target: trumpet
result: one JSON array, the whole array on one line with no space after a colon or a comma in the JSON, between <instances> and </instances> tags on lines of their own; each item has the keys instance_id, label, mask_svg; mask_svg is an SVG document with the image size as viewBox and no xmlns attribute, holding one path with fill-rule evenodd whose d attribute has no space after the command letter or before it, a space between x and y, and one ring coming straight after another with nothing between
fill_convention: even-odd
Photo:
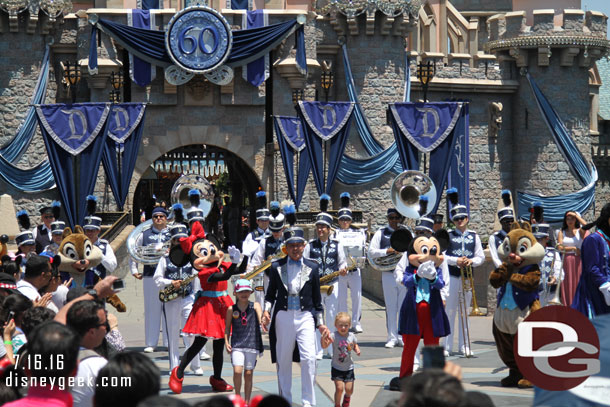
<instances>
[{"instance_id":1,"label":"trumpet","mask_svg":"<svg viewBox=\"0 0 610 407\"><path fill-rule=\"evenodd\" d=\"M277 253L271 256L257 267L249 273L245 274L243 278L247 280L251 280L267 269L271 266L272 262L283 258L287 256L287 252L285 246L286 245L282 245L281 250Z\"/></svg>"},{"instance_id":2,"label":"trumpet","mask_svg":"<svg viewBox=\"0 0 610 407\"><path fill-rule=\"evenodd\" d=\"M181 281L179 288L175 288L172 284L169 285L159 292L159 300L162 302L167 302L171 301L175 299L180 295L180 291L191 283L199 275L194 274L186 278Z\"/></svg>"},{"instance_id":3,"label":"trumpet","mask_svg":"<svg viewBox=\"0 0 610 407\"><path fill-rule=\"evenodd\" d=\"M467 352L465 352L465 357L472 357L472 353L470 352L471 346L468 318L468 305L466 299L466 292L472 291L473 297L474 299L474 289L472 271L472 266L467 266L460 268L462 288L459 294L459 303L458 301L460 323L464 340L467 345Z\"/></svg>"}]
</instances>

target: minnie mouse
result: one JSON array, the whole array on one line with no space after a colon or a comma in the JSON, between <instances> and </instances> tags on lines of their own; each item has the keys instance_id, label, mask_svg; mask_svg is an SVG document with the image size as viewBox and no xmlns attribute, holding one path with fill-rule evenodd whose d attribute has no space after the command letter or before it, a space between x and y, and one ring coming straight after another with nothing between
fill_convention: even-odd
<instances>
[{"instance_id":1,"label":"minnie mouse","mask_svg":"<svg viewBox=\"0 0 610 407\"><path fill-rule=\"evenodd\" d=\"M208 339L213 339L213 366L214 374L210 378L210 384L215 391L230 391L234 388L221 378L221 373L223 361L225 318L227 309L234 304L227 291L229 278L234 275L244 273L248 262L248 257L244 256L241 265L237 267L241 254L240 250L231 245L228 250L231 263L223 262L224 254L220 249L220 245L216 237L211 234L206 235L200 223L195 221L189 237L180 239L180 245L172 248L169 255L171 262L180 267L186 265L189 261L198 272L198 277L201 284L201 290L197 294L192 310L182 331L183 333L196 336L192 344L185 352L178 366L173 369L170 376L169 387L176 394L181 394L185 368L193 358L198 355Z\"/></svg>"},{"instance_id":2,"label":"minnie mouse","mask_svg":"<svg viewBox=\"0 0 610 407\"><path fill-rule=\"evenodd\" d=\"M404 344L400 369L400 376L391 380L390 389L400 389L400 379L412 375L415 352L422 337L426 346L439 345L439 339L449 334L450 330L449 321L444 309L440 291L445 285L442 276L441 266L444 260L443 252L447 247L449 240L447 231L442 229L432 234L413 237L408 230L404 229L392 233L391 244L396 251L406 252L396 268L395 275L396 281L406 287L407 292L402 304L399 315L399 332L402 336Z\"/></svg>"}]
</instances>

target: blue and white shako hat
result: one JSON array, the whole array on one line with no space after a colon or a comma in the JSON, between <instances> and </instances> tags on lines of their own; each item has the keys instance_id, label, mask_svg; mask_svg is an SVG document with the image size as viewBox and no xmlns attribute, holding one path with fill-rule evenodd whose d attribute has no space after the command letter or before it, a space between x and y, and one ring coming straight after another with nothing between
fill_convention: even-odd
<instances>
[{"instance_id":1,"label":"blue and white shako hat","mask_svg":"<svg viewBox=\"0 0 610 407\"><path fill-rule=\"evenodd\" d=\"M324 212L320 212L316 217L315 225L322 224L327 226L330 228L332 225L333 217L329 214Z\"/></svg>"},{"instance_id":2,"label":"blue and white shako hat","mask_svg":"<svg viewBox=\"0 0 610 407\"><path fill-rule=\"evenodd\" d=\"M546 238L544 237L549 237L550 229L550 225L548 224L541 223L539 224L535 224L531 225L532 229L532 232L537 239Z\"/></svg>"},{"instance_id":3,"label":"blue and white shako hat","mask_svg":"<svg viewBox=\"0 0 610 407\"><path fill-rule=\"evenodd\" d=\"M450 217L452 221L457 217L468 217L468 212L467 207L459 203L459 199L458 192L456 188L451 188L447 190L447 196L452 205L453 205L450 211Z\"/></svg>"},{"instance_id":4,"label":"blue and white shako hat","mask_svg":"<svg viewBox=\"0 0 610 407\"><path fill-rule=\"evenodd\" d=\"M349 192L344 192L340 195L341 205L341 209L339 209L338 214L338 218L340 219L344 218L343 219L347 218L351 220L352 220L352 212L350 208L349 210L350 200L351 196L350 196Z\"/></svg>"},{"instance_id":5,"label":"blue and white shako hat","mask_svg":"<svg viewBox=\"0 0 610 407\"><path fill-rule=\"evenodd\" d=\"M198 208L191 208L187 214L187 220L190 225L191 222L198 221L203 221L205 218L202 210Z\"/></svg>"},{"instance_id":6,"label":"blue and white shako hat","mask_svg":"<svg viewBox=\"0 0 610 407\"><path fill-rule=\"evenodd\" d=\"M256 219L263 221L268 221L270 216L270 211L266 208L267 204L266 192L261 190L256 193L256 208L257 206L256 215Z\"/></svg>"},{"instance_id":7,"label":"blue and white shako hat","mask_svg":"<svg viewBox=\"0 0 610 407\"><path fill-rule=\"evenodd\" d=\"M28 245L34 245L35 243L34 237L32 232L28 230L20 233L16 236L15 241L17 245L17 246Z\"/></svg>"},{"instance_id":8,"label":"blue and white shako hat","mask_svg":"<svg viewBox=\"0 0 610 407\"><path fill-rule=\"evenodd\" d=\"M511 194L510 190L502 190L502 196L504 207L500 209L497 213L499 221L502 221L506 219L515 219L514 212L511 206L512 202Z\"/></svg>"},{"instance_id":9,"label":"blue and white shako hat","mask_svg":"<svg viewBox=\"0 0 610 407\"><path fill-rule=\"evenodd\" d=\"M305 243L306 241L304 231L302 228L298 227L290 227L285 230L283 234L285 244L294 243L301 243L299 242Z\"/></svg>"},{"instance_id":10,"label":"blue and white shako hat","mask_svg":"<svg viewBox=\"0 0 610 407\"><path fill-rule=\"evenodd\" d=\"M276 216L270 216L269 221L270 221L269 225L269 229L272 231L280 231L284 226L285 222L285 218L283 214L280 213Z\"/></svg>"},{"instance_id":11,"label":"blue and white shako hat","mask_svg":"<svg viewBox=\"0 0 610 407\"><path fill-rule=\"evenodd\" d=\"M65 222L61 221L55 221L51 223L51 231L53 235L58 234L63 234L63 230L65 229Z\"/></svg>"},{"instance_id":12,"label":"blue and white shako hat","mask_svg":"<svg viewBox=\"0 0 610 407\"><path fill-rule=\"evenodd\" d=\"M257 209L256 212L256 219L258 220L265 221L269 221L270 219L270 213L269 209L263 208L261 209Z\"/></svg>"},{"instance_id":13,"label":"blue and white shako hat","mask_svg":"<svg viewBox=\"0 0 610 407\"><path fill-rule=\"evenodd\" d=\"M172 239L176 238L187 237L188 237L188 231L187 227L183 224L176 224L170 227L170 234Z\"/></svg>"},{"instance_id":14,"label":"blue and white shako hat","mask_svg":"<svg viewBox=\"0 0 610 407\"><path fill-rule=\"evenodd\" d=\"M83 229L87 230L88 229L93 229L100 230L101 228L102 219L100 217L94 216L86 216L84 220Z\"/></svg>"},{"instance_id":15,"label":"blue and white shako hat","mask_svg":"<svg viewBox=\"0 0 610 407\"><path fill-rule=\"evenodd\" d=\"M432 219L425 217L421 217L416 221L415 230L416 231L422 231L433 232L433 228L434 222Z\"/></svg>"}]
</instances>

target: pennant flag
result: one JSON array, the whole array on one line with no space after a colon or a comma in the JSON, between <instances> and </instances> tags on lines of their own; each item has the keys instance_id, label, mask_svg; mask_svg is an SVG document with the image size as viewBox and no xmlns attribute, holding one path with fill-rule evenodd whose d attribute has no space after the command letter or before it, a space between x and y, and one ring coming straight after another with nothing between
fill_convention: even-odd
<instances>
[{"instance_id":1,"label":"pennant flag","mask_svg":"<svg viewBox=\"0 0 610 407\"><path fill-rule=\"evenodd\" d=\"M130 69L130 76L133 82L142 87L149 85L156 78L156 69L148 62L144 61L131 53L129 53ZM150 12L148 8L143 9L133 9L127 14L129 26L137 28L154 29L155 27L155 15ZM159 0L155 0L158 6ZM146 0L144 0L144 5L146 4ZM154 9L159 7L150 7Z\"/></svg>"},{"instance_id":2,"label":"pennant flag","mask_svg":"<svg viewBox=\"0 0 610 407\"><path fill-rule=\"evenodd\" d=\"M303 124L305 142L313 170L314 180L319 195L325 193L329 194L337 174L349 133L349 129L354 106L354 102L308 102L300 101L297 110ZM328 156L328 175L326 180L324 176L324 169L326 165L322 146L323 141L330 141L330 150Z\"/></svg>"},{"instance_id":3,"label":"pennant flag","mask_svg":"<svg viewBox=\"0 0 610 407\"><path fill-rule=\"evenodd\" d=\"M107 136L102 157L103 166L109 183L119 210L123 210L124 205L128 192L136 161L143 132L143 125L146 105L138 103L125 103L121 104L112 104L107 123Z\"/></svg>"},{"instance_id":4,"label":"pennant flag","mask_svg":"<svg viewBox=\"0 0 610 407\"><path fill-rule=\"evenodd\" d=\"M65 104L46 105L36 105L36 112L51 167L62 201L68 221L72 227L83 222L86 210L86 201L84 197L93 193L106 136L106 130L105 126L110 107L110 103Z\"/></svg>"},{"instance_id":5,"label":"pennant flag","mask_svg":"<svg viewBox=\"0 0 610 407\"><path fill-rule=\"evenodd\" d=\"M309 156L304 150L306 148L305 141L303 134L302 122L298 117L274 116L274 124L285 174L287 181L289 193L297 210L302 199L311 167ZM294 184L294 155L297 154L298 163L297 182L296 194Z\"/></svg>"},{"instance_id":6,"label":"pennant flag","mask_svg":"<svg viewBox=\"0 0 610 407\"><path fill-rule=\"evenodd\" d=\"M248 82L257 87L264 83L269 76L269 52L264 56L242 67L242 77ZM269 25L268 15L263 8L258 10L248 11L243 15L242 28L244 29L248 29L264 27Z\"/></svg>"}]
</instances>

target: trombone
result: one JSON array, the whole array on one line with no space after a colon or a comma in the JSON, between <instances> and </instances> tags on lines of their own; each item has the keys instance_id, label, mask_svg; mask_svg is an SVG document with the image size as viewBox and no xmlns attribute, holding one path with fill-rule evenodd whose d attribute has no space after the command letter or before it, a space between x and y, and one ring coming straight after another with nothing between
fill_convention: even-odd
<instances>
[{"instance_id":1,"label":"trombone","mask_svg":"<svg viewBox=\"0 0 610 407\"><path fill-rule=\"evenodd\" d=\"M472 291L473 298L474 300L474 289L472 271L472 266L460 267L462 289L460 290L458 303L459 309L459 315L462 334L465 342L466 350L465 355L467 358L472 357L471 348L471 344L468 320L468 306L466 298L466 292ZM473 312L475 311L475 307L473 307Z\"/></svg>"},{"instance_id":2,"label":"trombone","mask_svg":"<svg viewBox=\"0 0 610 407\"><path fill-rule=\"evenodd\" d=\"M562 268L559 276L555 277L557 281L555 293L552 298L548 300L546 305L563 305L561 301L561 283L563 279L563 263L565 252L564 250L557 250L561 255ZM554 268L556 257L554 254L553 259L550 267L549 274L543 281L544 286L545 298L548 298L551 291L552 286L548 283L547 279L552 276L554 276Z\"/></svg>"}]
</instances>

